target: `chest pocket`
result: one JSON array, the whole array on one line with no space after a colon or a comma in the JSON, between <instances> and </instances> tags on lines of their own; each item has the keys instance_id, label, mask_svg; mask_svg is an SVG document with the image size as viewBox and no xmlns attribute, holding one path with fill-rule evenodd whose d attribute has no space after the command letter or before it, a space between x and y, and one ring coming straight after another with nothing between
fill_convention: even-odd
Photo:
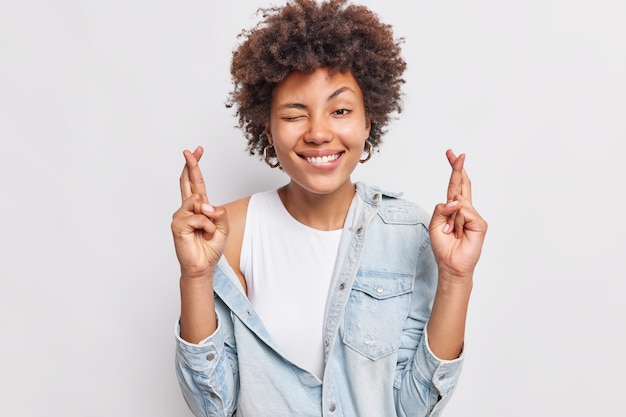
<instances>
[{"instance_id":1,"label":"chest pocket","mask_svg":"<svg viewBox=\"0 0 626 417\"><path fill-rule=\"evenodd\" d=\"M402 330L410 308L410 299L414 283L414 276L409 274L401 274L377 271L359 270L353 286L345 312L342 340L345 345L364 356L373 360L381 358L397 351L400 345Z\"/></svg>"}]
</instances>

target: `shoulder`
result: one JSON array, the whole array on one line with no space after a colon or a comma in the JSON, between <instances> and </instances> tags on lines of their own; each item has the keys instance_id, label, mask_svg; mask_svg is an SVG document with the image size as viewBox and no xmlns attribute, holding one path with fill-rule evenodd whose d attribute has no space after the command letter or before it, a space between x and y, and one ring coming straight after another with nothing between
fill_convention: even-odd
<instances>
[{"instance_id":1,"label":"shoulder","mask_svg":"<svg viewBox=\"0 0 626 417\"><path fill-rule=\"evenodd\" d=\"M383 197L378 213L378 214L385 223L402 224L421 224L427 227L430 222L431 214L418 204L402 198L396 197Z\"/></svg>"},{"instance_id":2,"label":"shoulder","mask_svg":"<svg viewBox=\"0 0 626 417\"><path fill-rule=\"evenodd\" d=\"M368 271L392 271L396 276L415 277L416 268L430 263L430 237L429 232L430 214L419 205L402 197L402 194L388 192L377 187L361 186L359 192L366 219L370 219L365 230L365 234L360 263L360 268Z\"/></svg>"},{"instance_id":3,"label":"shoulder","mask_svg":"<svg viewBox=\"0 0 626 417\"><path fill-rule=\"evenodd\" d=\"M377 207L377 211L378 215L384 223L397 224L421 224L427 227L430 221L431 214L419 205L402 197L404 193L388 191L376 186L372 186L361 183L357 183L357 188L358 194L365 203Z\"/></svg>"},{"instance_id":4,"label":"shoulder","mask_svg":"<svg viewBox=\"0 0 626 417\"><path fill-rule=\"evenodd\" d=\"M229 220L231 224L231 231L233 226L236 228L239 226L244 227L249 210L257 210L265 208L269 204L275 204L274 200L279 201L277 198L277 189L271 189L269 190L257 192L253 194L230 202L223 205L227 212Z\"/></svg>"},{"instance_id":5,"label":"shoulder","mask_svg":"<svg viewBox=\"0 0 626 417\"><path fill-rule=\"evenodd\" d=\"M229 235L226 250L232 249L239 247L238 253L240 251L241 243L245 227L248 206L251 196L249 196L230 202L224 205L227 213L229 225Z\"/></svg>"},{"instance_id":6,"label":"shoulder","mask_svg":"<svg viewBox=\"0 0 626 417\"><path fill-rule=\"evenodd\" d=\"M245 223L245 219L247 212L248 205L251 197L252 196L248 196L225 204L224 207L226 209L231 229L239 223Z\"/></svg>"},{"instance_id":7,"label":"shoulder","mask_svg":"<svg viewBox=\"0 0 626 417\"><path fill-rule=\"evenodd\" d=\"M231 202L224 205L227 213L229 225L229 233L224 252L224 256L239 279L247 293L247 287L243 276L240 270L240 262L241 250L244 232L248 206L251 197L249 196Z\"/></svg>"}]
</instances>

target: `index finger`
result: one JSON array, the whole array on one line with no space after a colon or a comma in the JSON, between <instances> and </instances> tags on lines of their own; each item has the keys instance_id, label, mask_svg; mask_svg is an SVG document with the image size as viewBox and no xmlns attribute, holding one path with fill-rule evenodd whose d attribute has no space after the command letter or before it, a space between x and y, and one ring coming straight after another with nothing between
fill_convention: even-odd
<instances>
[{"instance_id":1,"label":"index finger","mask_svg":"<svg viewBox=\"0 0 626 417\"><path fill-rule=\"evenodd\" d=\"M208 199L206 196L206 189L204 180L198 163L203 153L203 147L198 146L193 153L188 150L183 151L186 163L180 178L181 196L183 200L189 197L193 194L198 194L202 195L204 200L208 203Z\"/></svg>"}]
</instances>

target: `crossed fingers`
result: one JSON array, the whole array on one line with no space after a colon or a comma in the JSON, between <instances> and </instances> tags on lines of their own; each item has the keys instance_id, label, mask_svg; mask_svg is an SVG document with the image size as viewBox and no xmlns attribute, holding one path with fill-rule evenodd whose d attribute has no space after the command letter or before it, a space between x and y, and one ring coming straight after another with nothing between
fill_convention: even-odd
<instances>
[{"instance_id":1,"label":"crossed fingers","mask_svg":"<svg viewBox=\"0 0 626 417\"><path fill-rule=\"evenodd\" d=\"M463 235L463 231L466 221L461 208L471 208L472 203L471 186L471 182L467 173L464 168L465 154L456 156L453 151L449 149L445 154L452 168L450 179L447 192L447 202L446 207L451 208L455 207L456 209L449 217L443 231L449 233L454 232L456 237L459 238Z\"/></svg>"},{"instance_id":2,"label":"crossed fingers","mask_svg":"<svg viewBox=\"0 0 626 417\"><path fill-rule=\"evenodd\" d=\"M457 157L452 150L447 150L446 156L452 168L452 171L448 187L447 198L447 202L454 201L458 195L463 195L467 201L471 202L472 199L471 194L471 182L464 168L465 154L462 154Z\"/></svg>"},{"instance_id":3,"label":"crossed fingers","mask_svg":"<svg viewBox=\"0 0 626 417\"><path fill-rule=\"evenodd\" d=\"M183 202L193 195L200 195L204 203L208 203L208 199L206 193L206 186L198 163L203 154L204 150L199 146L192 152L188 150L183 151L186 162L180 177L180 183L181 197Z\"/></svg>"},{"instance_id":4,"label":"crossed fingers","mask_svg":"<svg viewBox=\"0 0 626 417\"><path fill-rule=\"evenodd\" d=\"M210 213L214 212L214 207L210 206L206 192L206 186L198 163L204 152L203 148L199 146L193 151L185 150L183 152L186 162L180 177L180 189L182 202L182 206L175 214L176 217L183 218L178 215L182 215L186 218L184 230L190 230L203 231L205 239L209 239L214 232L216 227L213 221L210 217Z\"/></svg>"}]
</instances>

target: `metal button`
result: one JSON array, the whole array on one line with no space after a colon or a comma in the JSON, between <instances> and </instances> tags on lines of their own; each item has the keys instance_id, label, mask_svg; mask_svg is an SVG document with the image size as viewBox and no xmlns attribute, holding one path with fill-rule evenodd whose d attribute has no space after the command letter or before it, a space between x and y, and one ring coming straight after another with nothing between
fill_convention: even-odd
<instances>
[{"instance_id":1,"label":"metal button","mask_svg":"<svg viewBox=\"0 0 626 417\"><path fill-rule=\"evenodd\" d=\"M363 230L364 229L360 226L359 226L356 231L357 234L361 234Z\"/></svg>"},{"instance_id":2,"label":"metal button","mask_svg":"<svg viewBox=\"0 0 626 417\"><path fill-rule=\"evenodd\" d=\"M247 316L251 316L252 314L253 313L249 310L245 310L247 311L245 312Z\"/></svg>"},{"instance_id":3,"label":"metal button","mask_svg":"<svg viewBox=\"0 0 626 417\"><path fill-rule=\"evenodd\" d=\"M213 361L215 359L215 355L213 353L209 353L206 357L207 360L209 361Z\"/></svg>"},{"instance_id":4,"label":"metal button","mask_svg":"<svg viewBox=\"0 0 626 417\"><path fill-rule=\"evenodd\" d=\"M340 291L341 290L344 290L345 288L345 283L341 283L339 286Z\"/></svg>"},{"instance_id":5,"label":"metal button","mask_svg":"<svg viewBox=\"0 0 626 417\"><path fill-rule=\"evenodd\" d=\"M333 404L332 403L329 407L329 411L332 412L334 412L336 409L335 405Z\"/></svg>"},{"instance_id":6,"label":"metal button","mask_svg":"<svg viewBox=\"0 0 626 417\"><path fill-rule=\"evenodd\" d=\"M384 292L384 288L382 286L378 286L376 289L377 293L382 294Z\"/></svg>"}]
</instances>

